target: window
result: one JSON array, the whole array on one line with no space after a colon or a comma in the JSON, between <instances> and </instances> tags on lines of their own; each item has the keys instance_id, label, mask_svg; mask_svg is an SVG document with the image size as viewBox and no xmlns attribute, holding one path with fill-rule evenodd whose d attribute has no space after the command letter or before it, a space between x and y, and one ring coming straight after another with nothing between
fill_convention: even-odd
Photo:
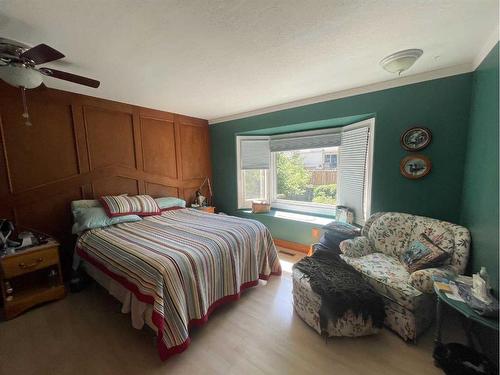
<instances>
[{"instance_id":1,"label":"window","mask_svg":"<svg viewBox=\"0 0 500 375\"><path fill-rule=\"evenodd\" d=\"M269 201L269 174L270 160L269 137L241 137L237 137L238 193L238 208L250 208L253 201Z\"/></svg>"},{"instance_id":2,"label":"window","mask_svg":"<svg viewBox=\"0 0 500 375\"><path fill-rule=\"evenodd\" d=\"M315 203L328 205L332 207L322 207L331 210L336 204L336 197L337 171L330 168L330 163L325 163L326 155L330 161L332 156L337 156L338 152L338 147L328 147L326 148L305 149L289 151L281 151L273 153L274 163L275 167L271 172L276 180L273 193L273 201L277 203L290 204L301 202L312 203L312 207ZM315 208L322 208L318 206Z\"/></svg>"},{"instance_id":3,"label":"window","mask_svg":"<svg viewBox=\"0 0 500 375\"><path fill-rule=\"evenodd\" d=\"M337 205L344 205L353 209L357 223L362 223L369 213L370 207L371 157L373 134L373 119L363 122L339 128L320 130L266 137L238 137L238 199L239 208L249 208L253 200L269 200L274 208L317 214L333 214Z\"/></svg>"},{"instance_id":4,"label":"window","mask_svg":"<svg viewBox=\"0 0 500 375\"><path fill-rule=\"evenodd\" d=\"M326 151L324 154L324 169L327 170L336 170L337 168L338 153L336 152L330 152Z\"/></svg>"},{"instance_id":5,"label":"window","mask_svg":"<svg viewBox=\"0 0 500 375\"><path fill-rule=\"evenodd\" d=\"M268 170L264 169L253 169L251 170L241 170L241 176L242 186L240 208L247 208L251 207L253 201L269 201L268 184Z\"/></svg>"}]
</instances>

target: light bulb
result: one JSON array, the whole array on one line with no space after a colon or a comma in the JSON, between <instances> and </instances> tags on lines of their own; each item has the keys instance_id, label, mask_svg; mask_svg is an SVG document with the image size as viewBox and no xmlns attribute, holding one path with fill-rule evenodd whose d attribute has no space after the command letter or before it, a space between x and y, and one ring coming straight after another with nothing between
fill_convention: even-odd
<instances>
[{"instance_id":1,"label":"light bulb","mask_svg":"<svg viewBox=\"0 0 500 375\"><path fill-rule=\"evenodd\" d=\"M43 81L42 74L32 68L28 68L21 64L10 64L5 66L0 66L0 79L4 80L7 83L15 87L23 87L27 89L31 89L40 86Z\"/></svg>"}]
</instances>

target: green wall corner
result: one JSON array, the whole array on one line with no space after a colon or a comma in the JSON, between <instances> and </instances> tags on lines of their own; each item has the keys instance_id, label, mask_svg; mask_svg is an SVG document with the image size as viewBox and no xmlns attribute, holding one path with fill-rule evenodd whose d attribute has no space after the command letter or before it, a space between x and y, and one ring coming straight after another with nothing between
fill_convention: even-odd
<instances>
[{"instance_id":1,"label":"green wall corner","mask_svg":"<svg viewBox=\"0 0 500 375\"><path fill-rule=\"evenodd\" d=\"M492 283L498 292L499 236L499 47L498 43L483 61L473 75L471 109L464 174L461 219L461 223L471 231L472 239L471 259L469 264L472 272L477 272L481 266L486 266L491 278Z\"/></svg>"}]
</instances>

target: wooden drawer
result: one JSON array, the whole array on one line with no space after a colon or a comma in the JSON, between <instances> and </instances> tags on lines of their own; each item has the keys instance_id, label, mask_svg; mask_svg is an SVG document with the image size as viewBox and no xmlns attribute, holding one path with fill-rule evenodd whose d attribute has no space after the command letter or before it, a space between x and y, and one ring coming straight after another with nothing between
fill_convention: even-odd
<instances>
[{"instance_id":1,"label":"wooden drawer","mask_svg":"<svg viewBox=\"0 0 500 375\"><path fill-rule=\"evenodd\" d=\"M17 254L14 256L8 256L1 260L1 265L3 273L3 277L7 279L38 270L49 266L58 264L58 247L51 247L33 252Z\"/></svg>"}]
</instances>

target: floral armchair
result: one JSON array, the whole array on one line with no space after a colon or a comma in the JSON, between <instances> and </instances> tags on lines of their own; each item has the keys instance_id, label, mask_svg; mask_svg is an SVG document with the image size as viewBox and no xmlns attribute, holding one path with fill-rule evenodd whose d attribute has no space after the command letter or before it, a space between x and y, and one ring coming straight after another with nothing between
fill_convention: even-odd
<instances>
[{"instance_id":1,"label":"floral armchair","mask_svg":"<svg viewBox=\"0 0 500 375\"><path fill-rule=\"evenodd\" d=\"M432 276L447 276L455 274L463 274L469 257L470 237L469 231L464 227L435 219L401 213L392 212L382 213L373 214L363 227L360 237L344 241L340 244L341 257L363 275L376 291L380 293L385 300L386 316L385 324L406 340L413 340L431 324L434 316L434 301ZM410 243L419 238L423 233L435 244L450 254L447 262L441 267L421 269L410 274L400 261L401 254L407 249Z\"/></svg>"}]
</instances>

